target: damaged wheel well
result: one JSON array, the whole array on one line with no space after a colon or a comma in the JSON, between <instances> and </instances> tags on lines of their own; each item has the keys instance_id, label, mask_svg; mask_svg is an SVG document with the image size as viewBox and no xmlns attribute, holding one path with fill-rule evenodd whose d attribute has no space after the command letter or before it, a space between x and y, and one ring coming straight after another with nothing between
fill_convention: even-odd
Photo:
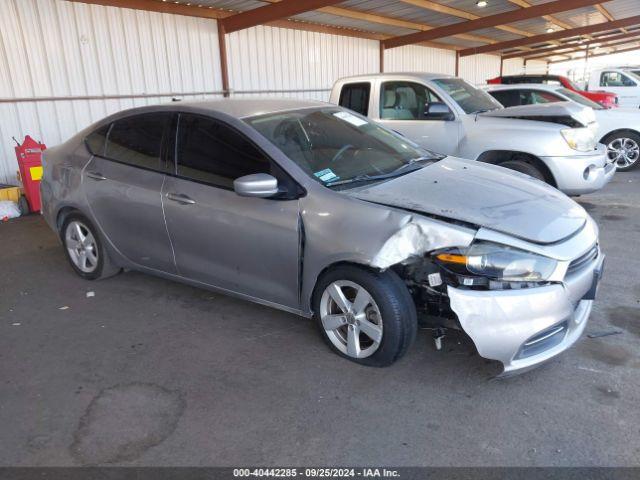
<instances>
[{"instance_id":1,"label":"damaged wheel well","mask_svg":"<svg viewBox=\"0 0 640 480\"><path fill-rule=\"evenodd\" d=\"M313 315L314 314L313 310L313 306L317 295L323 293L318 291L318 287L324 275L325 275L330 271L336 268L343 266L349 266L359 268L366 270L370 272L380 272L383 270L376 268L374 268L365 264L355 262L345 261L339 261L326 266L321 272L320 272L315 280L314 288L313 288L310 300L310 304Z\"/></svg>"},{"instance_id":2,"label":"damaged wheel well","mask_svg":"<svg viewBox=\"0 0 640 480\"><path fill-rule=\"evenodd\" d=\"M59 210L56 219L56 227L58 232L60 232L64 223L65 219L72 213L77 212L79 212L79 210L75 208L67 206L68 207L64 207Z\"/></svg>"},{"instance_id":3,"label":"damaged wheel well","mask_svg":"<svg viewBox=\"0 0 640 480\"><path fill-rule=\"evenodd\" d=\"M515 151L509 151L498 150L494 151L488 151L481 154L477 159L479 161L496 165L500 165L505 162L518 161L529 163L542 173L546 182L555 187L557 186L553 176L546 164L537 157L528 153Z\"/></svg>"}]
</instances>

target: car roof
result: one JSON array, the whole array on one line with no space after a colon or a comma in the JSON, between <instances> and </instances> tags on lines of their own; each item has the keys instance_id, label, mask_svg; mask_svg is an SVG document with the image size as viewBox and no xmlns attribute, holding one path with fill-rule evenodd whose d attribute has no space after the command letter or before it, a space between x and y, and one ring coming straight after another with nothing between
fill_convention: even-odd
<instances>
[{"instance_id":1,"label":"car roof","mask_svg":"<svg viewBox=\"0 0 640 480\"><path fill-rule=\"evenodd\" d=\"M137 114L165 111L186 111L207 113L208 112L216 112L228 115L239 119L258 115L310 108L317 108L331 106L336 106L324 102L309 100L303 100L284 98L251 98L233 99L226 98L222 99L213 99L189 101L174 101L170 103L135 108L122 111L112 117L112 119Z\"/></svg>"},{"instance_id":2,"label":"car roof","mask_svg":"<svg viewBox=\"0 0 640 480\"><path fill-rule=\"evenodd\" d=\"M538 78L553 79L557 79L564 78L564 77L560 75L542 74L516 74L512 75L504 75L499 78Z\"/></svg>"},{"instance_id":3,"label":"car roof","mask_svg":"<svg viewBox=\"0 0 640 480\"><path fill-rule=\"evenodd\" d=\"M392 80L411 78L419 80L428 81L436 79L449 78L457 78L453 76L446 74L423 72L395 72L391 73L381 73L367 74L345 77L338 80L340 82L364 81L373 79Z\"/></svg>"},{"instance_id":4,"label":"car roof","mask_svg":"<svg viewBox=\"0 0 640 480\"><path fill-rule=\"evenodd\" d=\"M527 88L539 90L555 91L566 88L561 85L553 85L534 83L521 83L519 84L490 84L482 86L483 89L488 90L496 91L497 90L511 90Z\"/></svg>"}]
</instances>

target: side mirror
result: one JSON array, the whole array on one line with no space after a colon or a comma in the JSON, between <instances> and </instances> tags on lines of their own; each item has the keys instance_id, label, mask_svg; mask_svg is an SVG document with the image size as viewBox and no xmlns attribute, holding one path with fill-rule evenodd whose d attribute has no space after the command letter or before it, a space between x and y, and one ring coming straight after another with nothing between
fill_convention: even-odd
<instances>
[{"instance_id":1,"label":"side mirror","mask_svg":"<svg viewBox=\"0 0 640 480\"><path fill-rule=\"evenodd\" d=\"M445 103L439 102L428 102L425 106L424 118L428 120L438 120L451 121L455 118L453 113Z\"/></svg>"},{"instance_id":2,"label":"side mirror","mask_svg":"<svg viewBox=\"0 0 640 480\"><path fill-rule=\"evenodd\" d=\"M259 173L240 177L234 180L234 192L240 196L268 198L278 193L278 182L276 178L271 175L263 173Z\"/></svg>"}]
</instances>

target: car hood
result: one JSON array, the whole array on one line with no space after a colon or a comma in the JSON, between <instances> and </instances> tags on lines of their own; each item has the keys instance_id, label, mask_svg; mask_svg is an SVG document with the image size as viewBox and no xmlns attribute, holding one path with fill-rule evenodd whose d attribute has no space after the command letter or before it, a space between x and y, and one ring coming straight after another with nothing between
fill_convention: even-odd
<instances>
[{"instance_id":1,"label":"car hood","mask_svg":"<svg viewBox=\"0 0 640 480\"><path fill-rule=\"evenodd\" d=\"M480 116L489 117L497 117L528 120L545 121L564 124L573 127L576 122L581 124L581 126L586 126L595 121L595 114L591 108L567 101L565 102L554 102L543 104L535 104L509 107L493 110L479 114Z\"/></svg>"},{"instance_id":2,"label":"car hood","mask_svg":"<svg viewBox=\"0 0 640 480\"><path fill-rule=\"evenodd\" d=\"M488 228L525 240L541 244L555 243L572 235L583 227L588 215L582 207L559 191L531 177L496 166L452 157L447 157L415 172L381 183L345 190L343 192L359 199L443 218L461 221Z\"/></svg>"}]
</instances>

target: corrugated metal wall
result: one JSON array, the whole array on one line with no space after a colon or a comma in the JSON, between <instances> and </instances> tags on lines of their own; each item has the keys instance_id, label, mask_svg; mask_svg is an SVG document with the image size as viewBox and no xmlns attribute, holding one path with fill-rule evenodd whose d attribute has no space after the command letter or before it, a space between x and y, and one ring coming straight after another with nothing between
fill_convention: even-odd
<instances>
[{"instance_id":1,"label":"corrugated metal wall","mask_svg":"<svg viewBox=\"0 0 640 480\"><path fill-rule=\"evenodd\" d=\"M514 59L509 59L504 61L503 66L503 75L510 75L523 74L525 71L524 64L524 60L521 58L516 58Z\"/></svg>"},{"instance_id":2,"label":"corrugated metal wall","mask_svg":"<svg viewBox=\"0 0 640 480\"><path fill-rule=\"evenodd\" d=\"M531 60L526 63L526 74L539 74L547 72L547 64L545 61L537 60Z\"/></svg>"},{"instance_id":3,"label":"corrugated metal wall","mask_svg":"<svg viewBox=\"0 0 640 480\"><path fill-rule=\"evenodd\" d=\"M387 72L415 72L419 71L436 73L455 74L455 67L456 55L454 51L413 45L405 46L386 50L384 54L384 70Z\"/></svg>"},{"instance_id":4,"label":"corrugated metal wall","mask_svg":"<svg viewBox=\"0 0 640 480\"><path fill-rule=\"evenodd\" d=\"M173 97L197 98L219 96L222 90L216 22L212 20L55 0L0 0L0 182L15 183L16 164L11 137L21 140L27 133L51 146L65 140L79 130L110 113L130 107L168 101ZM342 76L379 72L379 42L371 40L289 29L260 26L230 34L227 38L230 84L234 96L271 95L327 100L332 83ZM453 51L417 46L406 46L385 51L385 71L425 71L455 74L455 55ZM460 75L476 85L499 73L499 58L490 54L461 59Z\"/></svg>"},{"instance_id":5,"label":"corrugated metal wall","mask_svg":"<svg viewBox=\"0 0 640 480\"><path fill-rule=\"evenodd\" d=\"M331 87L338 78L351 75L379 72L379 45L377 41L351 37L345 37L321 33L261 26L231 33L226 39L229 70L229 80L234 96L245 96L253 93L263 95L265 90L275 95L323 100L328 100Z\"/></svg>"},{"instance_id":6,"label":"corrugated metal wall","mask_svg":"<svg viewBox=\"0 0 640 480\"><path fill-rule=\"evenodd\" d=\"M26 133L50 145L57 144L84 127L110 113L130 107L171 100L171 96L194 92L213 92L221 90L216 21L188 17L54 0L0 0L0 98L69 97L112 97L136 95L158 95L144 98L114 98L83 100L0 102L0 182L15 182L16 163L11 136L21 140Z\"/></svg>"},{"instance_id":7,"label":"corrugated metal wall","mask_svg":"<svg viewBox=\"0 0 640 480\"><path fill-rule=\"evenodd\" d=\"M487 79L495 77L500 74L500 59L497 55L479 54L481 55L476 55L460 58L459 71L459 76L463 78L473 85L481 85L485 84Z\"/></svg>"}]
</instances>

